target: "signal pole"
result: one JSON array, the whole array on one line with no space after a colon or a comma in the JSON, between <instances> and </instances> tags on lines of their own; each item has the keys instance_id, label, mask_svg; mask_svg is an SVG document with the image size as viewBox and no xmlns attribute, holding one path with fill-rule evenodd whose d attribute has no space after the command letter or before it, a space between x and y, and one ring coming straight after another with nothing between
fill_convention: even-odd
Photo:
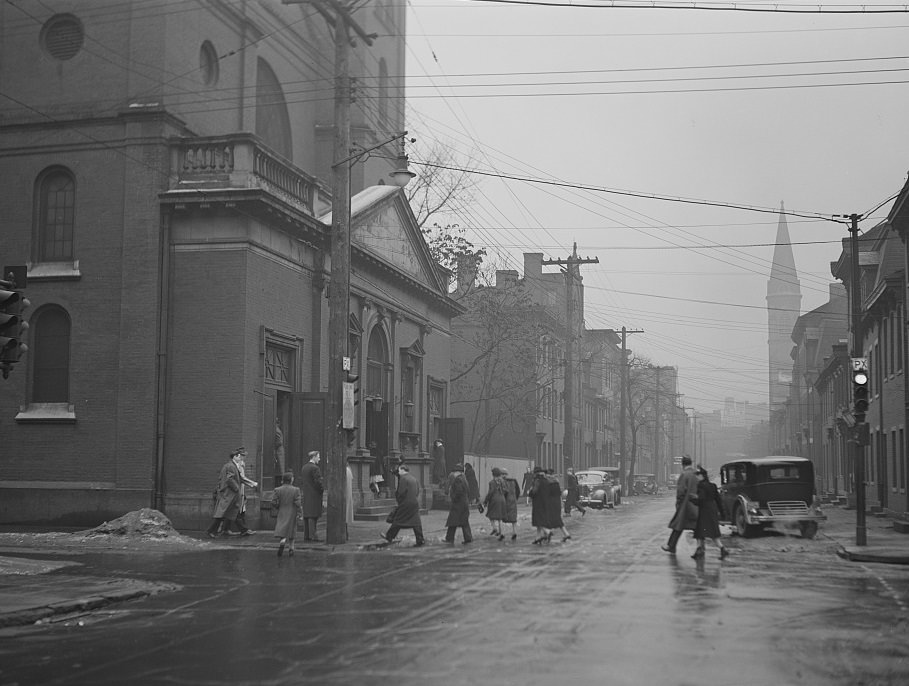
<instances>
[{"instance_id":1,"label":"signal pole","mask_svg":"<svg viewBox=\"0 0 909 686\"><path fill-rule=\"evenodd\" d=\"M867 442L868 429L865 420L864 403L860 403L856 396L853 409L855 420L855 424L852 430L854 480L856 491L856 546L863 546L867 544L865 501L865 446ZM850 249L851 265L850 272L851 300L852 360L863 358L863 333L861 323L861 291L858 246L858 222L862 217L858 214L843 215L850 219Z\"/></svg>"},{"instance_id":2,"label":"signal pole","mask_svg":"<svg viewBox=\"0 0 909 686\"><path fill-rule=\"evenodd\" d=\"M566 259L544 260L541 264L548 265L566 265L566 321L567 337L566 372L564 382L566 400L565 407L565 418L563 448L563 458L560 473L564 474L566 466L574 466L574 416L575 394L574 383L575 361L574 348L577 337L574 311L575 279L580 283L579 264L599 264L598 258L579 258L577 254L577 244L573 243L573 254Z\"/></svg>"}]
</instances>

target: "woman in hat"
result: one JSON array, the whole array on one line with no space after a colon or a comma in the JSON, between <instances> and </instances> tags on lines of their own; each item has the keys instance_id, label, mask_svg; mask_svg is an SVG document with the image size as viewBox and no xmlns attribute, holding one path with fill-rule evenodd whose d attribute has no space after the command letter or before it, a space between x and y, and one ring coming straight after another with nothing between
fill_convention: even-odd
<instances>
[{"instance_id":1,"label":"woman in hat","mask_svg":"<svg viewBox=\"0 0 909 686\"><path fill-rule=\"evenodd\" d=\"M542 467L536 466L533 471L533 478L529 493L532 505L531 514L532 524L537 530L537 538L531 543L539 545L544 541L548 541L551 537L552 533L548 526L548 519L546 503L548 486L545 473Z\"/></svg>"},{"instance_id":2,"label":"woman in hat","mask_svg":"<svg viewBox=\"0 0 909 686\"><path fill-rule=\"evenodd\" d=\"M717 488L710 480L706 469L699 465L695 472L698 481L697 486L697 499L698 513L694 533L694 537L698 544L695 553L691 556L695 559L702 559L705 555L705 539L710 538L720 551L720 560L728 556L728 550L721 542L721 533L719 527L719 517L723 512L723 504Z\"/></svg>"},{"instance_id":3,"label":"woman in hat","mask_svg":"<svg viewBox=\"0 0 909 686\"><path fill-rule=\"evenodd\" d=\"M472 542L472 534L469 522L469 496L468 485L464 473L464 467L457 463L448 478L450 482L449 491L450 509L446 524L447 532L445 539L446 543L454 543L455 532L458 527L462 528L463 544Z\"/></svg>"},{"instance_id":4,"label":"woman in hat","mask_svg":"<svg viewBox=\"0 0 909 686\"><path fill-rule=\"evenodd\" d=\"M503 523L510 523L512 528L511 540L514 541L517 537L516 522L517 524L517 503L521 493L521 489L516 479L510 477L507 469L502 468L502 477L505 484L505 514L502 520Z\"/></svg>"},{"instance_id":5,"label":"woman in hat","mask_svg":"<svg viewBox=\"0 0 909 686\"><path fill-rule=\"evenodd\" d=\"M502 522L506 513L506 505L505 492L506 486L499 468L494 467L491 471L493 479L489 481L487 493L482 504L486 507L486 515L491 523L491 529L490 534L498 536L499 541L505 540L502 531Z\"/></svg>"}]
</instances>

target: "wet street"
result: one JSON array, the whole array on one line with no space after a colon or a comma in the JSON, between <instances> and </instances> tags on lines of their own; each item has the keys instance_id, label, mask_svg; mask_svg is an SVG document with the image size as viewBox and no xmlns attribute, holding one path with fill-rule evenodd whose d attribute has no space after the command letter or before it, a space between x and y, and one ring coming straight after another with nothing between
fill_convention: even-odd
<instances>
[{"instance_id":1,"label":"wet street","mask_svg":"<svg viewBox=\"0 0 909 686\"><path fill-rule=\"evenodd\" d=\"M723 563L709 546L706 561L692 561L693 542L683 537L676 558L661 551L672 501L666 498L638 498L617 508L567 519L573 540L535 547L528 521L522 518L518 540L499 542L487 534L487 521L474 513L474 544L447 546L435 536L425 548L410 548L411 541L377 550L307 550L279 559L265 536L262 548L135 554L86 553L73 558L80 563L51 573L105 576L177 584L178 590L41 625L4 630L0 636L0 684L349 684L361 680L392 684L553 684L562 679L602 684L765 686L800 684L846 685L909 684L909 574L904 566L849 562L836 556L834 544L821 533L814 541L772 533L753 539L726 538L733 554Z\"/></svg>"}]
</instances>

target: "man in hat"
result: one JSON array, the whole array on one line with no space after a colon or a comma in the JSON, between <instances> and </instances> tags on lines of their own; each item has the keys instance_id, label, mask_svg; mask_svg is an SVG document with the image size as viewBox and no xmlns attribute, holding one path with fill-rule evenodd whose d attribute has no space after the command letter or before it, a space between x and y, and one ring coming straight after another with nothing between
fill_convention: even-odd
<instances>
[{"instance_id":1,"label":"man in hat","mask_svg":"<svg viewBox=\"0 0 909 686\"><path fill-rule=\"evenodd\" d=\"M223 525L225 534L232 521L239 515L241 500L240 471L238 465L242 458L244 448L240 448L231 452L229 459L222 467L220 473L213 516L213 520L206 533L211 538L215 538Z\"/></svg>"},{"instance_id":2,"label":"man in hat","mask_svg":"<svg viewBox=\"0 0 909 686\"><path fill-rule=\"evenodd\" d=\"M660 549L671 554L676 554L676 545L684 530L695 530L698 516L697 497L698 478L692 465L692 458L686 455L682 457L682 472L677 480L676 511L668 526L672 531L666 544L662 545Z\"/></svg>"},{"instance_id":3,"label":"man in hat","mask_svg":"<svg viewBox=\"0 0 909 686\"><path fill-rule=\"evenodd\" d=\"M450 544L454 543L455 532L458 527L462 528L463 544L472 542L472 534L469 522L469 488L462 464L456 464L449 476L450 484L449 490L450 510L446 524L447 530L445 541Z\"/></svg>"},{"instance_id":4,"label":"man in hat","mask_svg":"<svg viewBox=\"0 0 909 686\"><path fill-rule=\"evenodd\" d=\"M309 460L301 469L301 489L303 502L304 542L321 542L316 533L317 522L322 512L322 504L324 489L323 479L319 465L321 459L319 451L309 451L308 456Z\"/></svg>"},{"instance_id":5,"label":"man in hat","mask_svg":"<svg viewBox=\"0 0 909 686\"><path fill-rule=\"evenodd\" d=\"M379 535L388 542L393 542L400 529L405 528L413 528L417 546L423 546L425 542L419 510L419 501L420 487L416 478L409 473L408 467L404 464L399 464L395 470L398 477L398 481L396 489L396 506L389 517L389 527L386 533Z\"/></svg>"}]
</instances>

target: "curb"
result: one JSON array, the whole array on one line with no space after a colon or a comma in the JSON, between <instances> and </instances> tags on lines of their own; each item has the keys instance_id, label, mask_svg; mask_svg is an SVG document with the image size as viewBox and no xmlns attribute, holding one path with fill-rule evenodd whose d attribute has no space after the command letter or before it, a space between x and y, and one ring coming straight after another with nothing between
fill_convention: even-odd
<instances>
[{"instance_id":1,"label":"curb","mask_svg":"<svg viewBox=\"0 0 909 686\"><path fill-rule=\"evenodd\" d=\"M95 610L112 604L150 596L164 589L163 587L156 589L132 589L103 595L91 596L53 603L45 606L25 609L4 614L0 614L0 628L36 624L55 616Z\"/></svg>"}]
</instances>

